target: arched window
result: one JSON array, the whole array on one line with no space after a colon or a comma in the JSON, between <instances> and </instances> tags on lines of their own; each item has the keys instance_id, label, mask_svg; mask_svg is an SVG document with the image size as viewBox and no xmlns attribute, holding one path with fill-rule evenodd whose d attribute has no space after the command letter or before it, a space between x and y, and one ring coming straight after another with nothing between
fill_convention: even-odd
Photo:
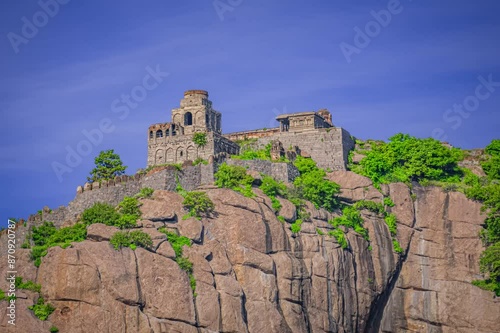
<instances>
[{"instance_id":1,"label":"arched window","mask_svg":"<svg viewBox=\"0 0 500 333\"><path fill-rule=\"evenodd\" d=\"M176 129L174 124L172 124L172 136L175 136L176 134Z\"/></svg>"},{"instance_id":2,"label":"arched window","mask_svg":"<svg viewBox=\"0 0 500 333\"><path fill-rule=\"evenodd\" d=\"M156 133L156 138L162 138L163 136L163 131L161 130L157 130Z\"/></svg>"},{"instance_id":3,"label":"arched window","mask_svg":"<svg viewBox=\"0 0 500 333\"><path fill-rule=\"evenodd\" d=\"M193 117L191 112L187 112L186 114L185 112L184 119L184 125L189 126L187 125L192 125L193 123Z\"/></svg>"},{"instance_id":4,"label":"arched window","mask_svg":"<svg viewBox=\"0 0 500 333\"><path fill-rule=\"evenodd\" d=\"M149 134L149 138L152 139L154 137L153 132L154 131L150 131Z\"/></svg>"},{"instance_id":5,"label":"arched window","mask_svg":"<svg viewBox=\"0 0 500 333\"><path fill-rule=\"evenodd\" d=\"M170 135L170 131L171 130L167 129L165 131L165 137L169 137Z\"/></svg>"}]
</instances>

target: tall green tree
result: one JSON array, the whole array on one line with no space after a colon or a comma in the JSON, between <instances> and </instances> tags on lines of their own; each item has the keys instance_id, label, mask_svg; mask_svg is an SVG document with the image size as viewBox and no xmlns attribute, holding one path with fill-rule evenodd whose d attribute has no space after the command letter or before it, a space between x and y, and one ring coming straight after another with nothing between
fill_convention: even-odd
<instances>
[{"instance_id":1,"label":"tall green tree","mask_svg":"<svg viewBox=\"0 0 500 333\"><path fill-rule=\"evenodd\" d=\"M109 150L101 151L99 155L95 159L95 167L90 173L90 177L87 177L88 181L93 182L103 180L108 180L112 179L117 176L124 174L127 167L128 166L124 166L119 155L115 153L113 149Z\"/></svg>"}]
</instances>

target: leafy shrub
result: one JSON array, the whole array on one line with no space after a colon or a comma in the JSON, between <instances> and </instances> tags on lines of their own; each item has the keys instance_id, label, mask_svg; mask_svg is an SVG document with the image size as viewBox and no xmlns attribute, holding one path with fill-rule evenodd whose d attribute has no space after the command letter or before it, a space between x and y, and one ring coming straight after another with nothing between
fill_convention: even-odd
<instances>
[{"instance_id":1,"label":"leafy shrub","mask_svg":"<svg viewBox=\"0 0 500 333\"><path fill-rule=\"evenodd\" d=\"M188 273L189 278L190 282L190 286L193 292L194 297L197 297L197 295L195 291L196 289L196 281L193 274L192 273Z\"/></svg>"},{"instance_id":2,"label":"leafy shrub","mask_svg":"<svg viewBox=\"0 0 500 333\"><path fill-rule=\"evenodd\" d=\"M303 222L301 219L297 219L294 223L291 224L291 230L293 234L298 234L300 232L301 228L301 226Z\"/></svg>"},{"instance_id":3,"label":"leafy shrub","mask_svg":"<svg viewBox=\"0 0 500 333\"><path fill-rule=\"evenodd\" d=\"M126 232L121 231L117 232L111 237L110 242L116 250L118 250L124 247L130 247L133 249L138 246L140 247L147 248L152 247L153 243L150 235L143 232L139 230L134 231Z\"/></svg>"},{"instance_id":4,"label":"leafy shrub","mask_svg":"<svg viewBox=\"0 0 500 333\"><path fill-rule=\"evenodd\" d=\"M281 182L276 181L275 179L269 176L264 175L262 179L262 183L259 188L271 199L273 209L278 212L282 206L280 202L275 196L280 196L285 197L287 193L286 185Z\"/></svg>"},{"instance_id":5,"label":"leafy shrub","mask_svg":"<svg viewBox=\"0 0 500 333\"><path fill-rule=\"evenodd\" d=\"M371 150L366 153L366 157L360 161L359 165L351 167L353 171L362 175L369 177L375 184L395 182L399 181L404 182L425 180L423 179L451 182L457 182L460 178L462 174L457 162L463 159L463 154L461 150L456 148L450 149L444 146L437 140L431 138L425 139L420 139L404 134L397 134L389 139L389 143L383 143L372 145Z\"/></svg>"},{"instance_id":6,"label":"leafy shrub","mask_svg":"<svg viewBox=\"0 0 500 333\"><path fill-rule=\"evenodd\" d=\"M400 246L399 242L395 239L392 240L394 250L396 253L401 254L404 252L403 248Z\"/></svg>"},{"instance_id":7,"label":"leafy shrub","mask_svg":"<svg viewBox=\"0 0 500 333\"><path fill-rule=\"evenodd\" d=\"M125 196L123 200L118 204L117 209L120 214L129 215L136 215L137 217L141 217L141 212L139 208L139 203L138 198Z\"/></svg>"},{"instance_id":8,"label":"leafy shrub","mask_svg":"<svg viewBox=\"0 0 500 333\"><path fill-rule=\"evenodd\" d=\"M5 293L1 288L0 291L0 301L8 299L7 298L7 297Z\"/></svg>"},{"instance_id":9,"label":"leafy shrub","mask_svg":"<svg viewBox=\"0 0 500 333\"><path fill-rule=\"evenodd\" d=\"M204 147L207 143L207 137L206 133L202 132L195 132L193 136L193 142L199 147Z\"/></svg>"},{"instance_id":10,"label":"leafy shrub","mask_svg":"<svg viewBox=\"0 0 500 333\"><path fill-rule=\"evenodd\" d=\"M255 150L248 147L242 147L241 150L240 155L233 155L232 158L242 160L254 160L258 159L263 160L271 160L271 156L270 152L271 148L271 144L267 144L264 148L264 149Z\"/></svg>"},{"instance_id":11,"label":"leafy shrub","mask_svg":"<svg viewBox=\"0 0 500 333\"><path fill-rule=\"evenodd\" d=\"M390 207L394 207L395 205L393 201L390 197L385 197L383 201L385 206Z\"/></svg>"},{"instance_id":12,"label":"leafy shrub","mask_svg":"<svg viewBox=\"0 0 500 333\"><path fill-rule=\"evenodd\" d=\"M31 234L31 237L35 245L32 249L30 255L31 259L33 260L36 267L39 267L41 263L41 257L45 256L49 247L59 246L66 249L72 242L80 242L86 239L87 232L86 225L79 223L72 226L58 229L56 229L52 222L45 222L39 227L33 227Z\"/></svg>"},{"instance_id":13,"label":"leafy shrub","mask_svg":"<svg viewBox=\"0 0 500 333\"><path fill-rule=\"evenodd\" d=\"M117 232L110 238L110 242L116 250L118 250L124 247L129 247L131 243L130 238L127 232Z\"/></svg>"},{"instance_id":14,"label":"leafy shrub","mask_svg":"<svg viewBox=\"0 0 500 333\"><path fill-rule=\"evenodd\" d=\"M490 291L495 293L497 295L495 296L500 296L500 284L490 279L485 279L487 280L476 280L472 281L472 284L484 290Z\"/></svg>"},{"instance_id":15,"label":"leafy shrub","mask_svg":"<svg viewBox=\"0 0 500 333\"><path fill-rule=\"evenodd\" d=\"M111 226L115 225L120 217L120 214L116 211L114 207L108 204L98 202L91 207L85 210L82 214L81 220L84 224L88 225L96 223L102 223Z\"/></svg>"},{"instance_id":16,"label":"leafy shrub","mask_svg":"<svg viewBox=\"0 0 500 333\"><path fill-rule=\"evenodd\" d=\"M369 240L368 232L363 226L363 220L359 211L355 207L351 206L346 206L342 212L342 216L336 217L328 222L330 224L337 229L340 226L344 226L348 228L352 228L356 232L362 236L367 240Z\"/></svg>"},{"instance_id":17,"label":"leafy shrub","mask_svg":"<svg viewBox=\"0 0 500 333\"><path fill-rule=\"evenodd\" d=\"M180 257L184 254L182 249L184 245L189 247L193 244L192 243L190 239L184 236L181 236L175 233L170 231L169 232L167 228L163 227L157 230L167 235L167 239L168 241L171 245L176 255L176 257Z\"/></svg>"},{"instance_id":18,"label":"leafy shrub","mask_svg":"<svg viewBox=\"0 0 500 333\"><path fill-rule=\"evenodd\" d=\"M15 280L15 285L16 289L22 289L40 293L41 291L41 285L39 284L34 283L34 282L29 280L25 282L23 282L23 278L21 277L16 277Z\"/></svg>"},{"instance_id":19,"label":"leafy shrub","mask_svg":"<svg viewBox=\"0 0 500 333\"><path fill-rule=\"evenodd\" d=\"M138 193L133 197L138 198L150 198L154 192L154 189L147 187L145 187L141 189L139 193Z\"/></svg>"},{"instance_id":20,"label":"leafy shrub","mask_svg":"<svg viewBox=\"0 0 500 333\"><path fill-rule=\"evenodd\" d=\"M59 329L55 326L51 326L49 330L50 333L58 333L59 331Z\"/></svg>"},{"instance_id":21,"label":"leafy shrub","mask_svg":"<svg viewBox=\"0 0 500 333\"><path fill-rule=\"evenodd\" d=\"M490 245L500 241L500 215L490 214L485 220L485 228L481 231L480 235L482 240L485 245Z\"/></svg>"},{"instance_id":22,"label":"leafy shrub","mask_svg":"<svg viewBox=\"0 0 500 333\"><path fill-rule=\"evenodd\" d=\"M215 174L215 184L219 187L224 188L228 188L237 191L241 193L247 197L253 197L254 195L251 188L253 181L253 177L247 174L245 168L240 166L231 166L224 163L219 166L218 170Z\"/></svg>"},{"instance_id":23,"label":"leafy shrub","mask_svg":"<svg viewBox=\"0 0 500 333\"><path fill-rule=\"evenodd\" d=\"M192 273L193 264L187 258L183 257L178 257L177 256L176 261L181 269L189 273Z\"/></svg>"},{"instance_id":24,"label":"leafy shrub","mask_svg":"<svg viewBox=\"0 0 500 333\"><path fill-rule=\"evenodd\" d=\"M197 160L196 158L194 162L193 160L193 165L203 164L204 165L208 165L208 161L200 157L197 158Z\"/></svg>"},{"instance_id":25,"label":"leafy shrub","mask_svg":"<svg viewBox=\"0 0 500 333\"><path fill-rule=\"evenodd\" d=\"M287 188L285 184L283 182L279 182L270 176L264 175L262 179L262 183L259 188L264 192L267 196L272 197L280 196L285 197L287 192Z\"/></svg>"},{"instance_id":26,"label":"leafy shrub","mask_svg":"<svg viewBox=\"0 0 500 333\"><path fill-rule=\"evenodd\" d=\"M500 156L492 156L487 160L481 163L481 165L483 169L490 179L495 180L499 180L500 178Z\"/></svg>"},{"instance_id":27,"label":"leafy shrub","mask_svg":"<svg viewBox=\"0 0 500 333\"><path fill-rule=\"evenodd\" d=\"M317 234L323 236L321 235L325 235L325 234L321 229L317 228L316 229Z\"/></svg>"},{"instance_id":28,"label":"leafy shrub","mask_svg":"<svg viewBox=\"0 0 500 333\"><path fill-rule=\"evenodd\" d=\"M277 216L277 218L281 223L285 223L286 222L284 217L282 216Z\"/></svg>"},{"instance_id":29,"label":"leafy shrub","mask_svg":"<svg viewBox=\"0 0 500 333\"><path fill-rule=\"evenodd\" d=\"M133 228L134 227L137 225L137 221L138 217L137 215L124 214L122 215L121 215L115 225L117 227L121 229Z\"/></svg>"},{"instance_id":30,"label":"leafy shrub","mask_svg":"<svg viewBox=\"0 0 500 333\"><path fill-rule=\"evenodd\" d=\"M21 248L25 249L29 249L31 247L30 244L29 240L27 237L23 243L22 242Z\"/></svg>"},{"instance_id":31,"label":"leafy shrub","mask_svg":"<svg viewBox=\"0 0 500 333\"><path fill-rule=\"evenodd\" d=\"M194 192L189 192L185 195L183 203L184 207L189 210L189 215L196 218L200 219L203 217L207 217L213 213L215 206L209 197L205 192L197 191L192 191Z\"/></svg>"},{"instance_id":32,"label":"leafy shrub","mask_svg":"<svg viewBox=\"0 0 500 333\"><path fill-rule=\"evenodd\" d=\"M35 246L40 246L45 245L47 241L53 234L57 232L57 230L53 223L53 222L44 221L43 224L38 227L34 226L32 230L32 234L31 236Z\"/></svg>"},{"instance_id":33,"label":"leafy shrub","mask_svg":"<svg viewBox=\"0 0 500 333\"><path fill-rule=\"evenodd\" d=\"M488 274L488 278L483 281L475 281L475 285L487 290L494 291L498 297L500 294L500 242L497 242L486 249L482 254L480 260L480 269L482 273Z\"/></svg>"},{"instance_id":34,"label":"leafy shrub","mask_svg":"<svg viewBox=\"0 0 500 333\"><path fill-rule=\"evenodd\" d=\"M397 220L395 215L394 214L390 214L385 217L385 221L387 225L392 236L395 236L397 233Z\"/></svg>"},{"instance_id":35,"label":"leafy shrub","mask_svg":"<svg viewBox=\"0 0 500 333\"><path fill-rule=\"evenodd\" d=\"M183 246L191 247L192 243L190 239L184 236L181 236L173 232L168 231L165 227L163 227L157 230L167 235L167 240L171 245L174 251L176 256L175 260L181 269L185 271L188 275L190 281L190 285L196 298L196 292L195 294L196 286L196 281L192 273L193 271L193 263L187 258L183 256Z\"/></svg>"},{"instance_id":36,"label":"leafy shrub","mask_svg":"<svg viewBox=\"0 0 500 333\"><path fill-rule=\"evenodd\" d=\"M349 248L348 247L348 243L344 233L340 228L335 228L335 229L328 232L329 236L334 237L341 247L343 249Z\"/></svg>"},{"instance_id":37,"label":"leafy shrub","mask_svg":"<svg viewBox=\"0 0 500 333\"><path fill-rule=\"evenodd\" d=\"M315 162L311 159L298 156L294 163L301 175L294 180L294 184L300 197L310 201L318 208L322 207L329 211L332 211L338 207L339 203L337 195L340 191L340 185L325 179L326 173L324 170L317 167Z\"/></svg>"},{"instance_id":38,"label":"leafy shrub","mask_svg":"<svg viewBox=\"0 0 500 333\"><path fill-rule=\"evenodd\" d=\"M385 215L385 208L383 204L377 203L373 201L364 200L360 200L353 205L353 207L359 210L364 209L366 209L376 214L381 215Z\"/></svg>"},{"instance_id":39,"label":"leafy shrub","mask_svg":"<svg viewBox=\"0 0 500 333\"><path fill-rule=\"evenodd\" d=\"M48 304L45 304L44 298L40 296L37 301L37 303L32 306L31 306L27 308L33 311L35 316L41 320L44 321L50 316L55 309L52 305Z\"/></svg>"}]
</instances>

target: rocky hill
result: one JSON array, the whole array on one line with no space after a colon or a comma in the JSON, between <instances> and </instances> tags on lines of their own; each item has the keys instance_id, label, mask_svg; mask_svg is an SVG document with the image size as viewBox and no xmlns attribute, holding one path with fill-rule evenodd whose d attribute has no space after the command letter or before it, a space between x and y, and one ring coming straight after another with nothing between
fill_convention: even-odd
<instances>
[{"instance_id":1,"label":"rocky hill","mask_svg":"<svg viewBox=\"0 0 500 333\"><path fill-rule=\"evenodd\" d=\"M273 201L256 187L256 197L250 198L232 190L212 187L203 188L216 207L211 217L184 219L183 197L175 192L156 190L151 198L140 199L142 216L138 228L151 236L154 245L146 249L140 247L115 250L108 240L119 229L101 224L88 226L86 240L64 248L51 246L38 269L30 258L30 249L17 248L17 275L41 285L40 293L30 287L17 292L15 327L8 324L9 317L1 315L0 332L48 332L56 327L60 333L97 332L161 333L168 332L249 332L253 333L316 332L500 332L500 298L471 284L473 280L480 279L479 258L484 248L478 236L485 219L480 203L467 199L464 194L416 184L411 189L403 183L395 183L376 189L371 180L351 172L328 173L328 178L341 185L341 200L350 203L366 200L381 203L387 196L395 204L387 210L397 217L397 237L403 253L394 251L393 236L383 217L365 208L361 213L369 238L343 226L348 247L327 233L334 228L327 222L341 213L330 213L307 202L300 232L292 233L289 225L297 219L296 206L286 199L278 198L281 204L279 215L273 209ZM161 230L175 231L191 240L193 245L183 247L183 254L192 264L192 278L176 261L176 251ZM38 319L28 307L36 303L40 295L55 308L45 322ZM8 271L5 253L7 239L5 232L0 239L2 251L0 274L5 277ZM8 301L0 301L0 313L7 314ZM18 223L17 235L26 235L26 228ZM9 290L8 282L1 279L0 289Z\"/></svg>"}]
</instances>

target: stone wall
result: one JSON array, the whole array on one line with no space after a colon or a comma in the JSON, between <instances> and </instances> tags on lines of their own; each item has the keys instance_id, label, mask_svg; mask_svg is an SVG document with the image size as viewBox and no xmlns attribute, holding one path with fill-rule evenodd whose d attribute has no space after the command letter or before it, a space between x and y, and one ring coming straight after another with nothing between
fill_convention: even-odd
<instances>
[{"instance_id":1,"label":"stone wall","mask_svg":"<svg viewBox=\"0 0 500 333\"><path fill-rule=\"evenodd\" d=\"M225 161L229 165L234 165L246 167L250 170L269 175L277 180L285 182L293 182L294 179L300 175L297 169L293 164L289 163L284 163L274 162L262 160L244 160L230 159L230 158Z\"/></svg>"},{"instance_id":2,"label":"stone wall","mask_svg":"<svg viewBox=\"0 0 500 333\"><path fill-rule=\"evenodd\" d=\"M116 180L100 183L87 183L83 186L77 187L77 194L74 200L69 203L67 207L62 206L57 209L52 210L45 208L38 214L31 215L28 219L28 224L36 225L44 221L52 221L58 227L63 226L65 222L74 222L83 211L98 202L103 202L108 203L114 206L121 202L125 196L132 196L136 194L143 188L148 187L158 190L165 190L174 191L177 185L177 178L184 189L190 191L195 190L198 186L213 183L213 166L200 164L195 166L186 166L179 170L172 166L166 167L162 170L147 175L123 176L116 177Z\"/></svg>"},{"instance_id":3,"label":"stone wall","mask_svg":"<svg viewBox=\"0 0 500 333\"><path fill-rule=\"evenodd\" d=\"M278 134L280 131L279 127L275 127L277 128L263 129L257 130L243 131L226 134L222 135L226 138L232 141L239 141L251 139L256 139L273 135Z\"/></svg>"},{"instance_id":4,"label":"stone wall","mask_svg":"<svg viewBox=\"0 0 500 333\"><path fill-rule=\"evenodd\" d=\"M193 161L199 158L207 160L212 155L222 152L226 152L232 154L239 154L239 146L235 143L216 133L212 132L206 133L207 143L204 147L198 147L193 141L193 135L179 135L159 138L153 137L148 140L148 153L147 164L148 166L179 163L189 160Z\"/></svg>"},{"instance_id":5,"label":"stone wall","mask_svg":"<svg viewBox=\"0 0 500 333\"><path fill-rule=\"evenodd\" d=\"M278 140L282 143L284 148L287 149L291 146L298 146L303 155L308 155L316 161L318 166L325 169L329 168L333 170L347 170L347 165L349 152L354 148L354 142L348 131L338 127L331 127L333 128L316 129L300 132L280 132L276 134L260 138L253 144L255 149L261 149L267 144L274 140Z\"/></svg>"},{"instance_id":6,"label":"stone wall","mask_svg":"<svg viewBox=\"0 0 500 333\"><path fill-rule=\"evenodd\" d=\"M132 196L136 194L143 188L147 187L159 190L175 191L178 182L186 191L192 191L203 185L210 185L214 183L214 174L217 170L217 166L225 162L231 165L239 165L244 166L251 170L267 174L281 181L292 182L298 175L298 170L291 164L257 160L249 161L234 160L224 153L220 153L211 159L212 163L193 166L186 162L180 171L175 166L158 167L161 169L146 175L137 174L133 176L118 176L114 180L86 184L77 188L77 194L74 200L69 203L67 207L63 206L53 210L46 207L37 214L31 215L26 222L30 225L38 225L44 221L50 221L59 227L77 220L79 215L86 209L98 202L104 202L115 206L127 196Z\"/></svg>"}]
</instances>

